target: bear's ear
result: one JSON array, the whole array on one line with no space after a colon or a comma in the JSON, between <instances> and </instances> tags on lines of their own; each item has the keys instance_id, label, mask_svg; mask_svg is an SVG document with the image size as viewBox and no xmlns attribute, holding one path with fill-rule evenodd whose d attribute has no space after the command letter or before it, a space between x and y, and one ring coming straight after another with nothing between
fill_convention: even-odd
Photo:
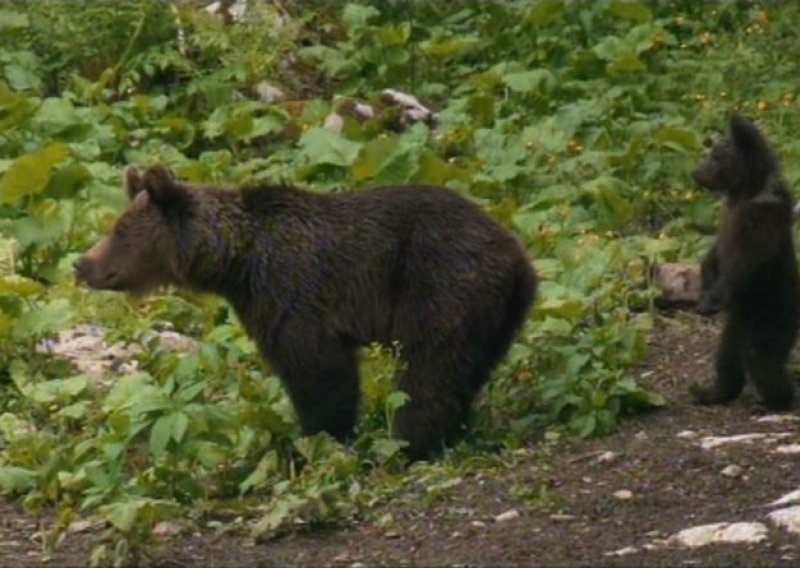
<instances>
[{"instance_id":1,"label":"bear's ear","mask_svg":"<svg viewBox=\"0 0 800 568\"><path fill-rule=\"evenodd\" d=\"M186 187L178 182L164 166L160 165L156 165L148 168L142 177L142 185L151 199L151 201L163 209L170 209L179 208L188 202L189 193Z\"/></svg>"},{"instance_id":2,"label":"bear's ear","mask_svg":"<svg viewBox=\"0 0 800 568\"><path fill-rule=\"evenodd\" d=\"M766 142L759 130L751 121L739 115L732 115L730 121L730 130L733 141L736 147L749 152L761 150L766 148Z\"/></svg>"},{"instance_id":3,"label":"bear's ear","mask_svg":"<svg viewBox=\"0 0 800 568\"><path fill-rule=\"evenodd\" d=\"M142 191L143 187L142 178L138 169L134 166L129 166L124 172L123 177L126 191L130 199L132 200Z\"/></svg>"}]
</instances>

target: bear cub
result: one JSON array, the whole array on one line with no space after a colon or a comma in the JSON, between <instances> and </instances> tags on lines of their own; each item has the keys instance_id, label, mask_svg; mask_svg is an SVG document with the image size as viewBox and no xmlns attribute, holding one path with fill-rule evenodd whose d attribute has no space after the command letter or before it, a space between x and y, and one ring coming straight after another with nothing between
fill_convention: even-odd
<instances>
[{"instance_id":1,"label":"bear cub","mask_svg":"<svg viewBox=\"0 0 800 568\"><path fill-rule=\"evenodd\" d=\"M408 442L407 453L413 459L428 457L454 438L469 413L473 400L507 350L525 319L537 289L537 276L520 242L476 205L445 187L401 186L338 194L319 194L289 186L268 185L227 189L195 186L177 181L164 167L154 166L142 172L130 167L125 174L130 206L116 221L111 232L75 262L76 277L93 288L133 292L139 296L165 284L221 295L230 303L263 357L270 363L287 390L306 436L323 430L341 441L351 434L356 423L360 392L357 371L357 348L375 341L387 345L399 340L405 365L397 386L411 398L395 415L393 435Z\"/></svg>"},{"instance_id":2,"label":"bear cub","mask_svg":"<svg viewBox=\"0 0 800 568\"><path fill-rule=\"evenodd\" d=\"M764 137L749 120L734 115L730 121L730 136L714 145L708 155L691 174L697 184L724 197L725 203L716 241L701 263L701 293L697 309L702 313L712 313L718 305L726 312L727 317L716 355L716 380L710 388L693 385L689 390L698 404L716 404L731 401L741 393L747 375L752 380L767 408L773 412L792 408L795 396L794 385L787 372L787 363L796 338L800 313L800 287L792 232L793 200L781 176L777 159Z\"/></svg>"}]
</instances>

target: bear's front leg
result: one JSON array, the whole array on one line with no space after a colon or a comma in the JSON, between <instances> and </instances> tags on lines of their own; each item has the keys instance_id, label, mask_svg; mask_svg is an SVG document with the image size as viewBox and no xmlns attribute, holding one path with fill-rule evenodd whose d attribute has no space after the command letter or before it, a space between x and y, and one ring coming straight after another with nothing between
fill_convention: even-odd
<instances>
[{"instance_id":1,"label":"bear's front leg","mask_svg":"<svg viewBox=\"0 0 800 568\"><path fill-rule=\"evenodd\" d=\"M308 337L304 342L292 343L286 351L277 350L278 354L270 357L288 393L299 419L303 435L311 435L321 432L326 432L339 441L345 441L353 434L357 418L360 395L357 361L354 347L339 340Z\"/></svg>"}]
</instances>

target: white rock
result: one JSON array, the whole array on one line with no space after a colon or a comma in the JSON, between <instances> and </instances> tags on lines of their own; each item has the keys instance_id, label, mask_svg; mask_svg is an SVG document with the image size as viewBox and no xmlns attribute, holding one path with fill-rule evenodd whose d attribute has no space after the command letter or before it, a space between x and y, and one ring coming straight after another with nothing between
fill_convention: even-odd
<instances>
[{"instance_id":1,"label":"white rock","mask_svg":"<svg viewBox=\"0 0 800 568\"><path fill-rule=\"evenodd\" d=\"M482 521L476 520L474 521L472 521L471 525L475 527L485 527L486 525L486 523Z\"/></svg>"},{"instance_id":2,"label":"white rock","mask_svg":"<svg viewBox=\"0 0 800 568\"><path fill-rule=\"evenodd\" d=\"M797 489L788 493L784 495L778 499L772 502L767 506L771 507L776 507L785 505L790 504L800 503L800 489Z\"/></svg>"},{"instance_id":3,"label":"white rock","mask_svg":"<svg viewBox=\"0 0 800 568\"><path fill-rule=\"evenodd\" d=\"M768 435L764 433L749 433L747 434L743 434L728 436L709 436L702 438L700 444L703 449L712 449L723 445L739 443L744 444L748 444L758 440L764 440Z\"/></svg>"},{"instance_id":4,"label":"white rock","mask_svg":"<svg viewBox=\"0 0 800 568\"><path fill-rule=\"evenodd\" d=\"M767 516L769 520L777 526L796 534L800 534L800 505L796 505L794 506L780 509L770 512Z\"/></svg>"},{"instance_id":5,"label":"white rock","mask_svg":"<svg viewBox=\"0 0 800 568\"><path fill-rule=\"evenodd\" d=\"M743 469L739 466L735 464L731 464L726 467L721 471L721 475L732 478L735 478L741 476Z\"/></svg>"},{"instance_id":6,"label":"white rock","mask_svg":"<svg viewBox=\"0 0 800 568\"><path fill-rule=\"evenodd\" d=\"M699 547L714 543L757 543L767 539L767 527L761 522L738 522L730 523L722 522L696 526L682 530L671 537L670 541L686 547Z\"/></svg>"},{"instance_id":7,"label":"white rock","mask_svg":"<svg viewBox=\"0 0 800 568\"><path fill-rule=\"evenodd\" d=\"M175 522L163 521L155 525L152 530L152 534L154 537L165 538L175 536L184 531L183 526Z\"/></svg>"},{"instance_id":8,"label":"white rock","mask_svg":"<svg viewBox=\"0 0 800 568\"><path fill-rule=\"evenodd\" d=\"M605 451L596 458L596 462L601 463L606 463L614 461L618 456L618 454L612 451Z\"/></svg>"},{"instance_id":9,"label":"white rock","mask_svg":"<svg viewBox=\"0 0 800 568\"><path fill-rule=\"evenodd\" d=\"M343 117L339 114L335 112L330 112L332 113L328 114L324 121L323 127L328 130L339 133L341 132L344 125L344 121Z\"/></svg>"},{"instance_id":10,"label":"white rock","mask_svg":"<svg viewBox=\"0 0 800 568\"><path fill-rule=\"evenodd\" d=\"M698 437L699 435L696 431L690 430L684 430L676 434L676 438L681 439L694 439Z\"/></svg>"},{"instance_id":11,"label":"white rock","mask_svg":"<svg viewBox=\"0 0 800 568\"><path fill-rule=\"evenodd\" d=\"M107 521L104 520L80 519L70 523L67 529L68 533L77 533L101 530Z\"/></svg>"},{"instance_id":12,"label":"white rock","mask_svg":"<svg viewBox=\"0 0 800 568\"><path fill-rule=\"evenodd\" d=\"M285 98L284 92L279 88L265 81L261 81L256 85L255 90L261 101L270 104Z\"/></svg>"},{"instance_id":13,"label":"white rock","mask_svg":"<svg viewBox=\"0 0 800 568\"><path fill-rule=\"evenodd\" d=\"M102 385L108 374L128 374L138 370L138 362L133 358L142 351L137 345L125 345L120 342L110 345L105 342L106 330L98 326L87 324L80 324L69 329L59 332L57 339L43 341L37 348L37 351L68 360L82 373L87 375L91 381ZM188 353L197 349L200 344L197 340L170 330L152 332L152 337L157 337L160 343L165 349L180 353Z\"/></svg>"},{"instance_id":14,"label":"white rock","mask_svg":"<svg viewBox=\"0 0 800 568\"><path fill-rule=\"evenodd\" d=\"M792 444L786 444L777 446L774 450L774 453L783 454L800 454L800 443L794 443Z\"/></svg>"},{"instance_id":15,"label":"white rock","mask_svg":"<svg viewBox=\"0 0 800 568\"><path fill-rule=\"evenodd\" d=\"M247 0L235 0L227 10L233 21L240 21L244 16L247 9ZM205 11L211 14L218 14L222 11L223 5L221 1L216 1L204 7Z\"/></svg>"},{"instance_id":16,"label":"white rock","mask_svg":"<svg viewBox=\"0 0 800 568\"><path fill-rule=\"evenodd\" d=\"M355 102L352 109L354 114L360 118L365 120L373 118L375 114L374 108L370 105L365 103Z\"/></svg>"},{"instance_id":17,"label":"white rock","mask_svg":"<svg viewBox=\"0 0 800 568\"><path fill-rule=\"evenodd\" d=\"M403 118L408 122L424 122L430 120L434 115L430 109L421 104L415 96L399 91L392 89L385 89L382 93L382 99L403 109Z\"/></svg>"},{"instance_id":18,"label":"white rock","mask_svg":"<svg viewBox=\"0 0 800 568\"><path fill-rule=\"evenodd\" d=\"M638 548L631 546L627 546L613 551L604 553L605 556L626 556L638 552L639 550Z\"/></svg>"},{"instance_id":19,"label":"white rock","mask_svg":"<svg viewBox=\"0 0 800 568\"><path fill-rule=\"evenodd\" d=\"M779 414L769 414L755 418L755 421L761 423L778 423L795 422L800 421L800 416L792 414L786 413L781 413Z\"/></svg>"},{"instance_id":20,"label":"white rock","mask_svg":"<svg viewBox=\"0 0 800 568\"><path fill-rule=\"evenodd\" d=\"M502 522L512 520L520 517L520 513L516 509L512 509L500 514L495 517L495 522Z\"/></svg>"},{"instance_id":21,"label":"white rock","mask_svg":"<svg viewBox=\"0 0 800 568\"><path fill-rule=\"evenodd\" d=\"M628 500L632 499L633 495L632 491L625 489L615 491L612 495L619 500Z\"/></svg>"}]
</instances>

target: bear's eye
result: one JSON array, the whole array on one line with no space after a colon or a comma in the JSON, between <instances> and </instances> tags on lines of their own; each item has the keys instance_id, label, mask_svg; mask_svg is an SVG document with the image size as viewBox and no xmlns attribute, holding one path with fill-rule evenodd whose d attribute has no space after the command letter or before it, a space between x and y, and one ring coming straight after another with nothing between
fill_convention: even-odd
<instances>
[{"instance_id":1,"label":"bear's eye","mask_svg":"<svg viewBox=\"0 0 800 568\"><path fill-rule=\"evenodd\" d=\"M716 161L722 161L726 158L729 153L728 148L720 145L715 145L711 153L711 157Z\"/></svg>"},{"instance_id":2,"label":"bear's eye","mask_svg":"<svg viewBox=\"0 0 800 568\"><path fill-rule=\"evenodd\" d=\"M114 228L114 239L123 243L127 241L129 236L129 232L125 229L120 227Z\"/></svg>"}]
</instances>

